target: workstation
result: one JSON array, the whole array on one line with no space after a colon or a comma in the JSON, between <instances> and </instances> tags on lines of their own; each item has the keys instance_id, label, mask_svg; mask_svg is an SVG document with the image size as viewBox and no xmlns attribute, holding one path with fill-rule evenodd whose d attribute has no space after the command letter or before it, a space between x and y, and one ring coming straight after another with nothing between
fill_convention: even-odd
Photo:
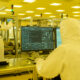
<instances>
[{"instance_id":1,"label":"workstation","mask_svg":"<svg viewBox=\"0 0 80 80\"><path fill-rule=\"evenodd\" d=\"M75 19L79 21L80 15L79 16L80 10L79 11L80 7L76 5L80 5L80 1L78 0L0 0L1 5L0 6L0 80L59 80L61 79L57 79L60 78L63 80L60 74L53 77L49 77L45 75L44 74L44 73L39 73L38 69L37 67L39 66L39 71L42 67L43 66L39 65L38 64L43 61L46 66L45 61L49 64L49 62L47 61L50 54L54 52L58 48L62 45L62 38L60 29L61 23L64 19L65 20L70 17ZM46 67L45 65L45 69L43 71L47 68ZM47 73L47 72L45 73L46 75ZM59 77L57 78L55 78L55 77Z\"/></svg>"}]
</instances>

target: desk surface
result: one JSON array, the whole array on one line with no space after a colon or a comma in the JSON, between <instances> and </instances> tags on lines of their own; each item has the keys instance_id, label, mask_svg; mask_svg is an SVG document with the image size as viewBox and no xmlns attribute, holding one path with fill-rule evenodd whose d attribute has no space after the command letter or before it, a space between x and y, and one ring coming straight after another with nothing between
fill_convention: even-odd
<instances>
[{"instance_id":1,"label":"desk surface","mask_svg":"<svg viewBox=\"0 0 80 80\"><path fill-rule=\"evenodd\" d=\"M26 59L16 58L12 59L8 59L9 63L9 65L4 66L0 66L0 75L12 73L15 73L27 70L30 70L31 68L31 70L35 68L35 65L31 63L31 61Z\"/></svg>"}]
</instances>

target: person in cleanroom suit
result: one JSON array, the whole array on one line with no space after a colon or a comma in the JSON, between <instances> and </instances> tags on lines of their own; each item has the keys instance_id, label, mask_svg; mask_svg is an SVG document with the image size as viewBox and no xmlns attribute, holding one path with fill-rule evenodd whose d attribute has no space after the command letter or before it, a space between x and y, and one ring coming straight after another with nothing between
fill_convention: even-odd
<instances>
[{"instance_id":1,"label":"person in cleanroom suit","mask_svg":"<svg viewBox=\"0 0 80 80\"><path fill-rule=\"evenodd\" d=\"M71 18L67 18L67 19L62 21L60 25L61 32L62 44L62 45L55 49L46 59L46 60L41 59L37 59L37 61L35 62L37 62L36 66L38 74L39 74L44 77L47 78L53 78L59 75L60 75L61 79L62 80L80 80L80 22L78 20Z\"/></svg>"}]
</instances>

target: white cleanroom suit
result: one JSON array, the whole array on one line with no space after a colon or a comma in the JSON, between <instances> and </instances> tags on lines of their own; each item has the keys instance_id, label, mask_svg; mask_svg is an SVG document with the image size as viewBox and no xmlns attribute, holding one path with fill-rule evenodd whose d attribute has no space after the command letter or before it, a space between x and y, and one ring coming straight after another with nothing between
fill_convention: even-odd
<instances>
[{"instance_id":1,"label":"white cleanroom suit","mask_svg":"<svg viewBox=\"0 0 80 80\"><path fill-rule=\"evenodd\" d=\"M36 66L38 73L42 76L46 78L53 78L59 75L60 73L61 80L80 80L80 24L78 20L71 18L67 18L67 19L62 21L60 25L61 32L62 44L62 45L55 49L46 59L46 60L39 59L37 62Z\"/></svg>"}]
</instances>

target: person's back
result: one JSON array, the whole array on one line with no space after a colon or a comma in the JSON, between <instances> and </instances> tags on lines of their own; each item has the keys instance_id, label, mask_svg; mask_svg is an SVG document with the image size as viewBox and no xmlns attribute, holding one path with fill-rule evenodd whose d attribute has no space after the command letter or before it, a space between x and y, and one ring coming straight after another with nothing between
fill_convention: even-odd
<instances>
[{"instance_id":1,"label":"person's back","mask_svg":"<svg viewBox=\"0 0 80 80\"><path fill-rule=\"evenodd\" d=\"M72 42L68 44L65 44L65 48L64 46L65 50L65 57L62 71L60 74L61 78L61 80L80 80L80 42L74 42L76 43ZM66 47L67 47L67 48L66 49Z\"/></svg>"},{"instance_id":2,"label":"person's back","mask_svg":"<svg viewBox=\"0 0 80 80\"><path fill-rule=\"evenodd\" d=\"M38 73L42 76L48 78L53 78L59 75L60 73L61 80L80 80L80 49L79 51L80 47L80 25L79 21L78 21L75 19L69 18L63 21L62 22L60 26L61 28L61 29L62 45L60 46L51 53L46 59L47 60L39 60L39 61L36 66L37 68Z\"/></svg>"}]
</instances>

